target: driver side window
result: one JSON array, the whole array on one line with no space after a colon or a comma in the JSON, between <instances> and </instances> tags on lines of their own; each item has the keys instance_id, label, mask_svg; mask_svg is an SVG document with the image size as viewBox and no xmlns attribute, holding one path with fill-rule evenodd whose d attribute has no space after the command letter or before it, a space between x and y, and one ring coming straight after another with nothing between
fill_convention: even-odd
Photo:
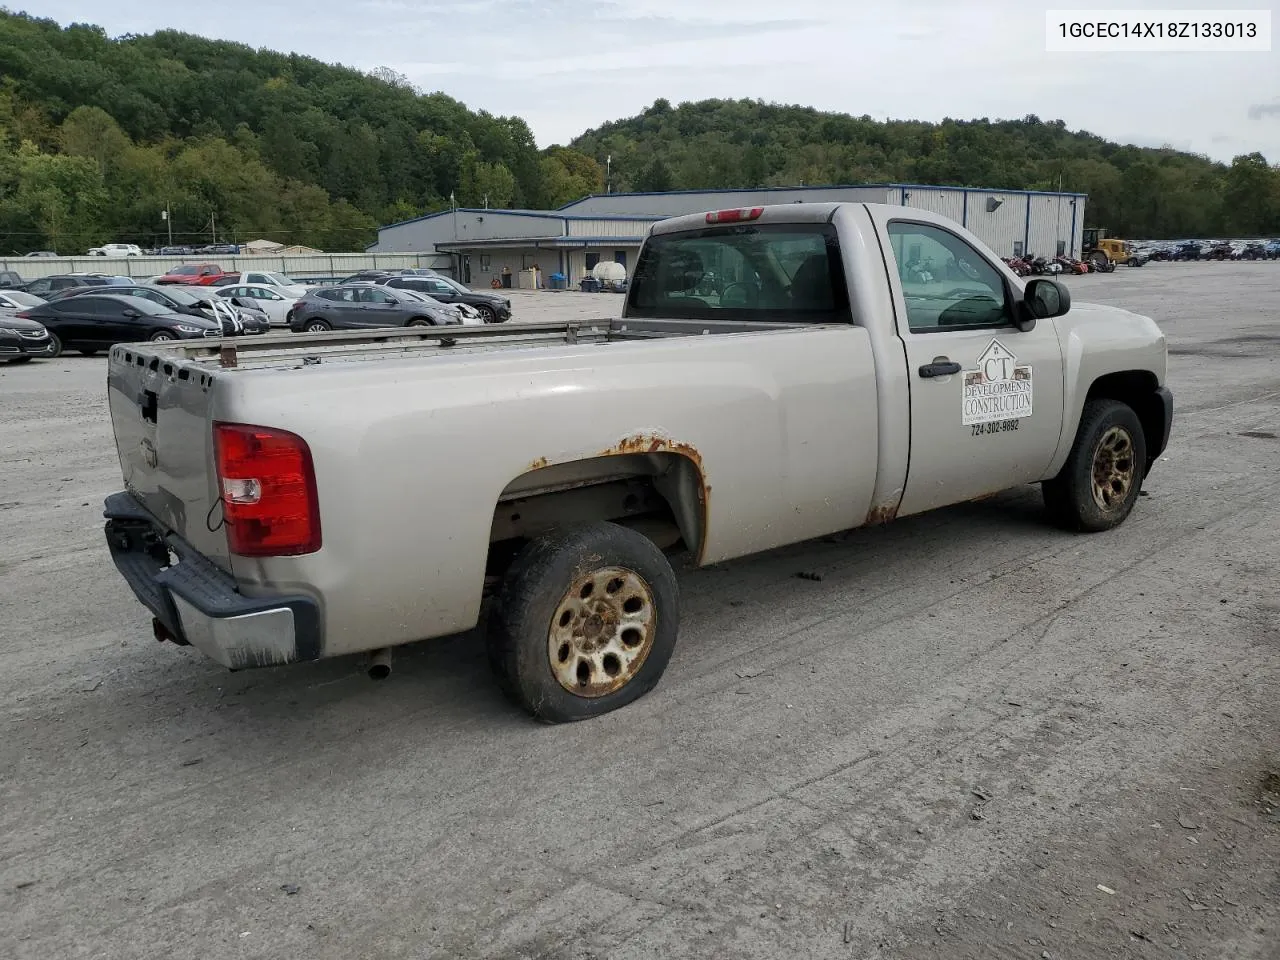
<instances>
[{"instance_id":1,"label":"driver side window","mask_svg":"<svg viewBox=\"0 0 1280 960\"><path fill-rule=\"evenodd\" d=\"M979 327L1003 327L1014 325L1003 276L966 241L944 229L926 224L892 221L888 229L907 312L908 327L914 334Z\"/></svg>"}]
</instances>

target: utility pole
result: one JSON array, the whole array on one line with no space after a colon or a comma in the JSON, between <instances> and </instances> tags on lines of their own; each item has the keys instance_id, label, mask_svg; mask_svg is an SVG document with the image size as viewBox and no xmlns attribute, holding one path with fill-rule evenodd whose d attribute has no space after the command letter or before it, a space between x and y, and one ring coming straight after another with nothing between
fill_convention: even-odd
<instances>
[{"instance_id":1,"label":"utility pole","mask_svg":"<svg viewBox=\"0 0 1280 960\"><path fill-rule=\"evenodd\" d=\"M611 193L611 154L608 154L606 160L606 193Z\"/></svg>"},{"instance_id":2,"label":"utility pole","mask_svg":"<svg viewBox=\"0 0 1280 960\"><path fill-rule=\"evenodd\" d=\"M211 227L211 231L212 243L216 244L216 214L211 212L211 219L210 223Z\"/></svg>"},{"instance_id":3,"label":"utility pole","mask_svg":"<svg viewBox=\"0 0 1280 960\"><path fill-rule=\"evenodd\" d=\"M166 201L166 206L162 213L162 220L166 221L168 232L168 245L173 247L173 237L172 222L169 203Z\"/></svg>"}]
</instances>

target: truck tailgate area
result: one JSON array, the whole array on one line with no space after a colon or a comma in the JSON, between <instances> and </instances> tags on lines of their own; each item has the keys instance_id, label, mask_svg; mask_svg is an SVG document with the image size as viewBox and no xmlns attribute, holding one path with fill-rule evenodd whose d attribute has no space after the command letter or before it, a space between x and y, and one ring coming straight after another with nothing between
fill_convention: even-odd
<instances>
[{"instance_id":1,"label":"truck tailgate area","mask_svg":"<svg viewBox=\"0 0 1280 960\"><path fill-rule=\"evenodd\" d=\"M108 402L122 475L127 489L170 532L177 534L221 569L230 571L230 558L221 519L213 465L211 421L212 377L168 357L166 348L147 350L128 344L112 347L108 367Z\"/></svg>"}]
</instances>

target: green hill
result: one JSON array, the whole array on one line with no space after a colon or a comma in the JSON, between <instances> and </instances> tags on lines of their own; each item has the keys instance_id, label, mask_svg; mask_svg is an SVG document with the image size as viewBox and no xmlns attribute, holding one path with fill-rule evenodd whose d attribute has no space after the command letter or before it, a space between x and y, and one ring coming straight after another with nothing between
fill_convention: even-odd
<instances>
[{"instance_id":1,"label":"green hill","mask_svg":"<svg viewBox=\"0 0 1280 960\"><path fill-rule=\"evenodd\" d=\"M1124 146L1032 116L1010 121L888 121L747 100L710 100L676 106L659 99L641 115L603 125L578 137L571 146L595 158L611 157L614 190L659 190L809 184L888 182L1078 191L1090 194L1087 216L1091 224L1105 225L1113 235L1156 238L1219 235L1280 234L1280 170L1269 167L1260 153L1238 158L1229 166L1173 150Z\"/></svg>"},{"instance_id":2,"label":"green hill","mask_svg":"<svg viewBox=\"0 0 1280 960\"><path fill-rule=\"evenodd\" d=\"M403 78L383 69L371 75L305 58L170 31L111 39L96 25L60 26L54 22L0 10L0 254L45 247L74 254L103 241L161 243L168 236L159 214L168 203L173 214L175 242L208 241L215 225L220 240L266 238L333 249L359 249L374 238L374 225L445 207L452 192L461 205L557 205L603 186L603 175L589 159L562 148L539 153L525 121L475 112L444 94L419 95Z\"/></svg>"},{"instance_id":3,"label":"green hill","mask_svg":"<svg viewBox=\"0 0 1280 960\"><path fill-rule=\"evenodd\" d=\"M1077 190L1090 193L1089 220L1133 236L1280 233L1280 175L1255 153L1227 166L1174 151L1121 146L1031 116L1018 121L891 122L750 101L710 101L672 106L661 99L641 115L586 132L569 146L539 151L524 120L475 112L443 93L422 94L389 69L368 74L308 58L171 32L113 38L96 25L70 25L0 10L0 255L47 248L74 254L109 240L160 246L168 237L161 211L172 211L175 242L241 241L260 237L336 250L359 249L372 240L376 225L447 207L451 194L462 205L553 207L604 187L603 160L612 154L613 189L662 189L887 181Z\"/></svg>"}]
</instances>

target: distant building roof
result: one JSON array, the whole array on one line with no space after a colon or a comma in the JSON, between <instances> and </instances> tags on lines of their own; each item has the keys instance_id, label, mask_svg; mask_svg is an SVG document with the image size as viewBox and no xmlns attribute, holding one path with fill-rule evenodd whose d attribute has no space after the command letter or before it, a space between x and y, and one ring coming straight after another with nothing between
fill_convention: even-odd
<instances>
[{"instance_id":1,"label":"distant building roof","mask_svg":"<svg viewBox=\"0 0 1280 960\"><path fill-rule=\"evenodd\" d=\"M285 245L265 239L257 239L241 245L246 249L258 252L272 252L282 250Z\"/></svg>"}]
</instances>

